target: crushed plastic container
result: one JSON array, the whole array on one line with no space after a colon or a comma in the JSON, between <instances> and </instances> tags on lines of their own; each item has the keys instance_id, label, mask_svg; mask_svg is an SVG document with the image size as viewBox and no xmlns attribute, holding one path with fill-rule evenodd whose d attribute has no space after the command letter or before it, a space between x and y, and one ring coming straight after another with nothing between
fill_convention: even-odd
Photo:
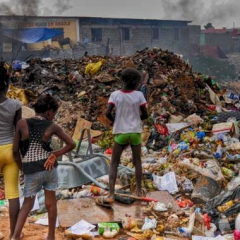
<instances>
[{"instance_id":1,"label":"crushed plastic container","mask_svg":"<svg viewBox=\"0 0 240 240\"><path fill-rule=\"evenodd\" d=\"M219 228L222 234L225 234L229 232L230 230L231 232L231 229L230 224L226 216L224 215L223 214L219 222Z\"/></svg>"},{"instance_id":2,"label":"crushed plastic container","mask_svg":"<svg viewBox=\"0 0 240 240\"><path fill-rule=\"evenodd\" d=\"M215 157L218 159L222 158L223 150L222 151L222 146L219 144L215 153Z\"/></svg>"},{"instance_id":3,"label":"crushed plastic container","mask_svg":"<svg viewBox=\"0 0 240 240\"><path fill-rule=\"evenodd\" d=\"M240 213L239 213L236 218L235 223L235 230L236 230L240 231Z\"/></svg>"}]
</instances>

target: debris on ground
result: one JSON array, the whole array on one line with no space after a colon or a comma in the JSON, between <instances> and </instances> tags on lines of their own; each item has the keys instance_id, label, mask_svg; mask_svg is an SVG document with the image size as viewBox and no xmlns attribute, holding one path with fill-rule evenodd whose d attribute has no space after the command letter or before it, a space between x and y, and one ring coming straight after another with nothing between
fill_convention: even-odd
<instances>
[{"instance_id":1,"label":"debris on ground","mask_svg":"<svg viewBox=\"0 0 240 240\"><path fill-rule=\"evenodd\" d=\"M149 76L147 88L148 109L151 117L143 123L142 165L143 171L142 187L147 193L145 198L134 198L136 183L131 155L131 150L128 146L124 151L121 158L121 166L125 170L119 171L116 186L116 201L113 205L113 209L108 209L95 205L95 199L107 194L106 189L102 190L98 186L80 186L69 189L61 189L57 192L59 215L59 223L68 238L80 237L84 239L96 238L96 234L109 239L226 239L239 239L240 187L240 144L239 140L240 114L240 94L232 89L222 88L210 77L193 71L191 66L173 53L155 48L136 52L133 56L125 57L92 56L74 60L35 59L28 62L29 67L19 73L12 76L12 86L9 92L9 96L22 100L25 105L30 108L38 95L49 93L57 97L62 102L56 120L76 141L80 139L81 131L84 127L91 128L91 142L100 146L100 153L95 152L96 156L110 157L112 153L113 138L111 132L111 125L105 116L106 106L110 93L121 87L120 73L125 67L133 67L141 72L146 71ZM85 171L89 174L100 169L100 164L93 168L87 165L94 153L84 156ZM108 185L108 175L95 180L100 184ZM80 154L74 152L73 157L78 165ZM40 206L45 200L38 196ZM4 196L4 190L0 190L0 196ZM62 162L69 161L66 156ZM26 110L26 114L31 112Z\"/></svg>"}]
</instances>

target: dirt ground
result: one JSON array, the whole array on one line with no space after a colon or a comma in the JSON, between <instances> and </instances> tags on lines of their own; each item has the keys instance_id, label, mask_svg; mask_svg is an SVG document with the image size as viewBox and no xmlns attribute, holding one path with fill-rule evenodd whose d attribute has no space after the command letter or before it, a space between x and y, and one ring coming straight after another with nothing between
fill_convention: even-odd
<instances>
[{"instance_id":1,"label":"dirt ground","mask_svg":"<svg viewBox=\"0 0 240 240\"><path fill-rule=\"evenodd\" d=\"M42 240L43 238L47 233L48 227L44 226L36 225L38 224L31 223L28 221L27 221L23 230L24 237L23 240ZM3 234L4 236L4 240L8 240L9 234L9 220L8 213L0 213L0 230ZM59 230L60 229L56 229L56 240L66 240L68 239L64 236L64 232ZM103 240L105 238L99 237L97 237L93 239L99 240ZM113 239L117 240L120 236L117 236L119 237ZM78 239L80 240L82 238Z\"/></svg>"},{"instance_id":2,"label":"dirt ground","mask_svg":"<svg viewBox=\"0 0 240 240\"><path fill-rule=\"evenodd\" d=\"M23 232L24 236L23 240L42 240L43 238L47 233L48 228L44 226L42 226L32 223L27 222L25 225ZM0 230L4 235L4 240L7 240L9 235L9 219L8 214L1 214L0 217ZM63 232L60 232L57 228L56 233L56 240L62 240L66 239Z\"/></svg>"}]
</instances>

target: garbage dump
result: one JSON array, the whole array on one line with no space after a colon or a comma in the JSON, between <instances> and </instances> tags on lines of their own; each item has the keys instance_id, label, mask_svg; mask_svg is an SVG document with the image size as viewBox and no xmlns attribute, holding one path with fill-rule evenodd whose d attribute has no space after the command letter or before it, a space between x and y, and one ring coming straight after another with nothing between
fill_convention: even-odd
<instances>
[{"instance_id":1,"label":"garbage dump","mask_svg":"<svg viewBox=\"0 0 240 240\"><path fill-rule=\"evenodd\" d=\"M240 97L238 93L221 87L209 77L193 71L191 65L183 61L181 57L170 52L155 48L141 50L129 57L88 56L77 60L34 59L28 62L29 66L25 69L15 71L11 78L12 84L8 93L9 97L20 99L26 107L26 116L37 96L48 93L57 97L62 104L55 120L78 142L81 130L86 127L90 129L93 152L101 153L110 158L112 153L113 138L111 132L112 127L105 115L107 103L111 92L121 88L120 73L127 67L135 68L142 73L145 96L150 117L143 122L142 141L142 162L143 174L142 187L146 192L146 196L141 198L134 195L136 184L130 146L124 150L120 163L126 171L119 171L116 187L116 195L113 210L96 206L94 199L107 194L107 189L102 189L90 182L80 186L58 191L58 219L66 238L99 239L149 239L153 240L168 239L240 239L240 152L239 131L240 115L238 111L240 107ZM38 208L32 212L34 220L38 222L40 213L44 213L44 196L38 195ZM95 180L108 186L108 174ZM4 188L0 192L0 199L4 198ZM4 206L3 199L0 203Z\"/></svg>"}]
</instances>

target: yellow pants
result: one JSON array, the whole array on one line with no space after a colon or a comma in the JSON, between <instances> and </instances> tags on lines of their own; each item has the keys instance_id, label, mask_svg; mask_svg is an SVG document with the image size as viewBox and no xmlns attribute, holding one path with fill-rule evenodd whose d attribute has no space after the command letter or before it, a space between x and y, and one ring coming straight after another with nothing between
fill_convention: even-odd
<instances>
[{"instance_id":1,"label":"yellow pants","mask_svg":"<svg viewBox=\"0 0 240 240\"><path fill-rule=\"evenodd\" d=\"M4 177L5 193L6 200L7 199L14 199L19 197L19 169L14 159L13 154L12 144L7 144L9 145L0 145L0 172L2 172Z\"/></svg>"}]
</instances>

